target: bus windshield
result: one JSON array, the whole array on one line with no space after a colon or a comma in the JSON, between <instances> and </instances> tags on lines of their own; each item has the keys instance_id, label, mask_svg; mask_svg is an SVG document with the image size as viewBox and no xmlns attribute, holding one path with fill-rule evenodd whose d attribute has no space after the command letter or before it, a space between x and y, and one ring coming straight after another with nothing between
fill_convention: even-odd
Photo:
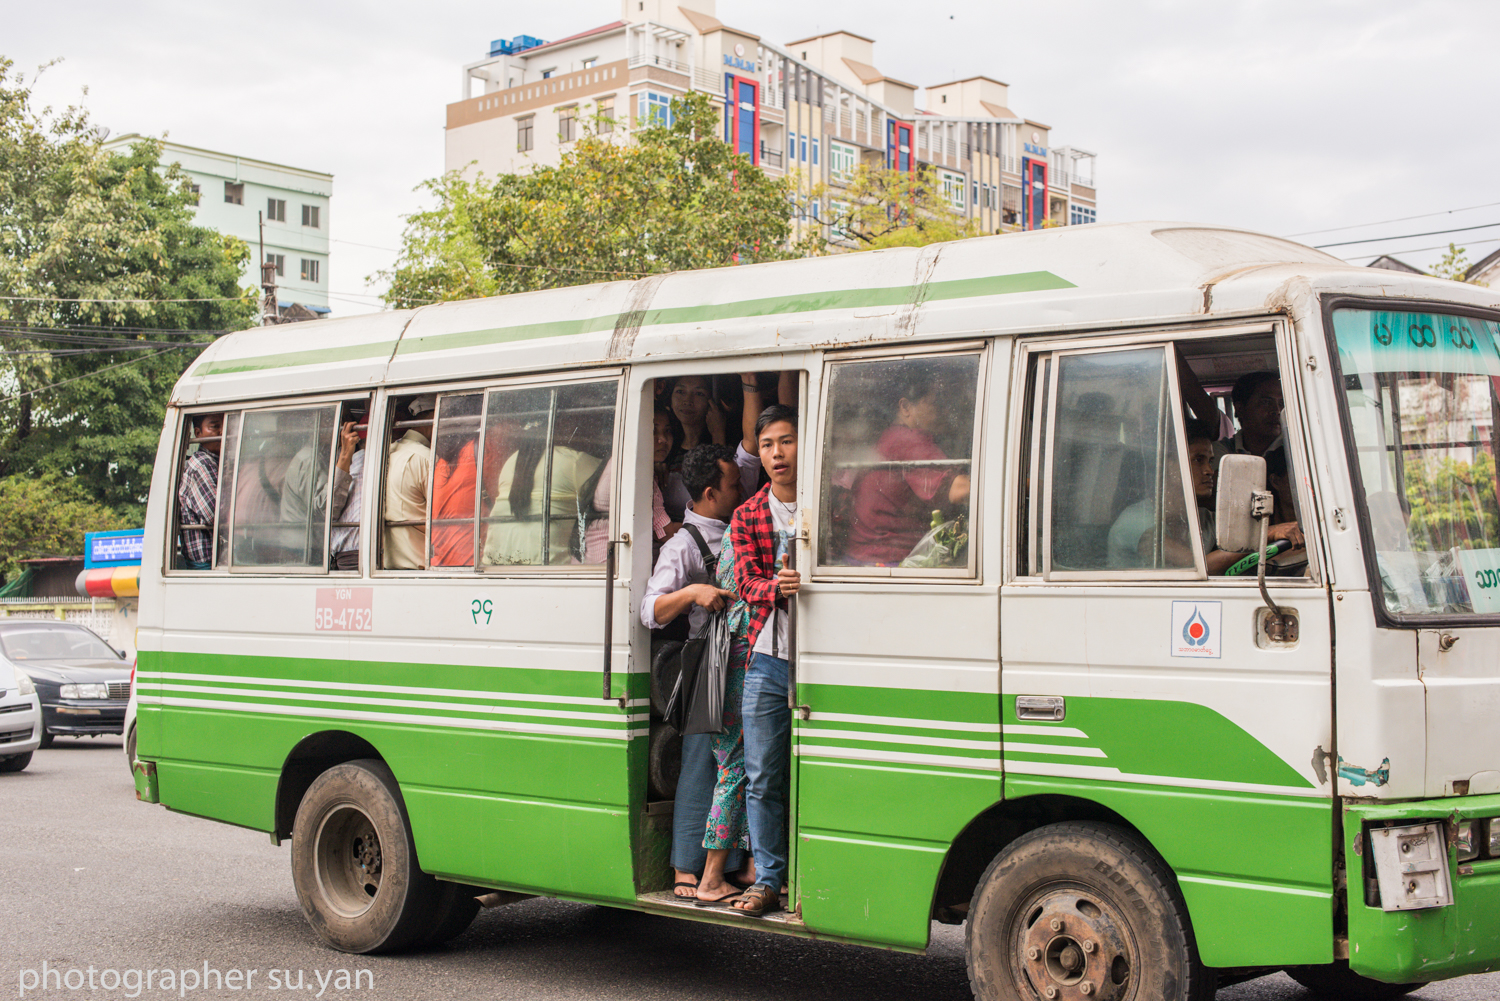
<instances>
[{"instance_id":1,"label":"bus windshield","mask_svg":"<svg viewBox=\"0 0 1500 1001\"><path fill-rule=\"evenodd\" d=\"M1495 430L1500 409L1500 324L1490 320L1447 313L1334 309L1333 322L1349 418L1384 607L1394 617L1500 614L1500 511L1497 507Z\"/></svg>"}]
</instances>

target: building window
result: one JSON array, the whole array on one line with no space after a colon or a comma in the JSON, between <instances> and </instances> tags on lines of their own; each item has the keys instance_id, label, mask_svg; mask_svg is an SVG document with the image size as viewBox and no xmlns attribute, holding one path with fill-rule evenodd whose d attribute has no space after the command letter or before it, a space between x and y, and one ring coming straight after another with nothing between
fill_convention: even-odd
<instances>
[{"instance_id":1,"label":"building window","mask_svg":"<svg viewBox=\"0 0 1500 1001\"><path fill-rule=\"evenodd\" d=\"M815 166L819 165L819 140L816 136L811 139L811 164Z\"/></svg>"},{"instance_id":2,"label":"building window","mask_svg":"<svg viewBox=\"0 0 1500 1001\"><path fill-rule=\"evenodd\" d=\"M585 71L593 68L597 65L598 57L592 57L582 61L582 67Z\"/></svg>"},{"instance_id":3,"label":"building window","mask_svg":"<svg viewBox=\"0 0 1500 1001\"><path fill-rule=\"evenodd\" d=\"M639 127L648 127L655 124L671 128L674 120L671 105L671 100L668 96L649 92L639 94L637 118Z\"/></svg>"},{"instance_id":4,"label":"building window","mask_svg":"<svg viewBox=\"0 0 1500 1001\"><path fill-rule=\"evenodd\" d=\"M846 228L850 213L850 202L833 198L830 202L830 238L834 240L845 240L850 238Z\"/></svg>"},{"instance_id":5,"label":"building window","mask_svg":"<svg viewBox=\"0 0 1500 1001\"><path fill-rule=\"evenodd\" d=\"M541 77L544 80L551 79L555 69L549 69L542 72Z\"/></svg>"},{"instance_id":6,"label":"building window","mask_svg":"<svg viewBox=\"0 0 1500 1001\"><path fill-rule=\"evenodd\" d=\"M558 117L558 129L559 141L563 143L571 142L576 139L576 107L572 107L561 110Z\"/></svg>"},{"instance_id":7,"label":"building window","mask_svg":"<svg viewBox=\"0 0 1500 1001\"><path fill-rule=\"evenodd\" d=\"M834 180L845 183L852 181L857 161L857 153L854 147L831 141L829 145L830 165L830 173Z\"/></svg>"},{"instance_id":8,"label":"building window","mask_svg":"<svg viewBox=\"0 0 1500 1001\"><path fill-rule=\"evenodd\" d=\"M286 201L282 199L269 198L267 204L267 219L270 221L285 222L286 216Z\"/></svg>"},{"instance_id":9,"label":"building window","mask_svg":"<svg viewBox=\"0 0 1500 1001\"><path fill-rule=\"evenodd\" d=\"M614 126L614 97L599 99L597 103L597 133L602 134L612 133Z\"/></svg>"},{"instance_id":10,"label":"building window","mask_svg":"<svg viewBox=\"0 0 1500 1001\"><path fill-rule=\"evenodd\" d=\"M963 176L942 171L941 178L943 197L955 210L962 212L965 207L965 185Z\"/></svg>"},{"instance_id":11,"label":"building window","mask_svg":"<svg viewBox=\"0 0 1500 1001\"><path fill-rule=\"evenodd\" d=\"M320 281L320 262L315 259L301 259L301 279L315 284Z\"/></svg>"},{"instance_id":12,"label":"building window","mask_svg":"<svg viewBox=\"0 0 1500 1001\"><path fill-rule=\"evenodd\" d=\"M283 278L285 274L285 254L266 253L265 258L265 262L274 264L276 274Z\"/></svg>"},{"instance_id":13,"label":"building window","mask_svg":"<svg viewBox=\"0 0 1500 1001\"><path fill-rule=\"evenodd\" d=\"M1097 214L1096 209L1078 205L1073 205L1070 209L1070 225L1076 225L1089 224L1097 222Z\"/></svg>"},{"instance_id":14,"label":"building window","mask_svg":"<svg viewBox=\"0 0 1500 1001\"><path fill-rule=\"evenodd\" d=\"M302 205L302 225L307 227L316 228L320 228L320 207L313 205Z\"/></svg>"},{"instance_id":15,"label":"building window","mask_svg":"<svg viewBox=\"0 0 1500 1001\"><path fill-rule=\"evenodd\" d=\"M533 149L533 136L534 116L529 116L518 120L518 128L517 151L522 152L527 152Z\"/></svg>"},{"instance_id":16,"label":"building window","mask_svg":"<svg viewBox=\"0 0 1500 1001\"><path fill-rule=\"evenodd\" d=\"M224 201L230 204L243 205L244 188L244 184L231 182L226 181L224 185Z\"/></svg>"},{"instance_id":17,"label":"building window","mask_svg":"<svg viewBox=\"0 0 1500 1001\"><path fill-rule=\"evenodd\" d=\"M191 184L190 188L191 204L195 206L199 205L201 197L201 187L197 184Z\"/></svg>"}]
</instances>

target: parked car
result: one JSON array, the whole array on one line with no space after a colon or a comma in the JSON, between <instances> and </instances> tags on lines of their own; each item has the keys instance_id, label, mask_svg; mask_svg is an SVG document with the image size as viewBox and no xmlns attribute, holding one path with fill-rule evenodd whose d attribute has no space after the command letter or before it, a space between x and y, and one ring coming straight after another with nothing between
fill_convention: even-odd
<instances>
[{"instance_id":1,"label":"parked car","mask_svg":"<svg viewBox=\"0 0 1500 1001\"><path fill-rule=\"evenodd\" d=\"M28 675L0 657L0 772L17 772L27 767L42 738L42 721L40 704L34 684Z\"/></svg>"},{"instance_id":2,"label":"parked car","mask_svg":"<svg viewBox=\"0 0 1500 1001\"><path fill-rule=\"evenodd\" d=\"M91 631L78 625L52 620L14 620L0 624L0 660L30 676L40 700L42 717L39 746L46 749L57 736L97 736L101 734L122 734L130 684L130 670L122 652L112 648Z\"/></svg>"}]
</instances>

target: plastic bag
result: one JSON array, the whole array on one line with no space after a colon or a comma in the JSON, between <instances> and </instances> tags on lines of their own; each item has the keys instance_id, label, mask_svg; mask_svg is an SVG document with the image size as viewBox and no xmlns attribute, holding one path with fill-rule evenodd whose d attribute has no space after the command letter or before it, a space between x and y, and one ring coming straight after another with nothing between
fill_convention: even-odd
<instances>
[{"instance_id":1,"label":"plastic bag","mask_svg":"<svg viewBox=\"0 0 1500 1001\"><path fill-rule=\"evenodd\" d=\"M722 612L711 615L703 630L703 644L682 730L683 735L702 733L720 733L724 731L723 714L725 688L730 660L731 639L727 616Z\"/></svg>"},{"instance_id":2,"label":"plastic bag","mask_svg":"<svg viewBox=\"0 0 1500 1001\"><path fill-rule=\"evenodd\" d=\"M721 610L710 615L699 633L673 649L669 644L660 653L667 662L663 666L664 679L671 678L671 688L662 717L681 734L722 732L723 695L730 653L730 633L726 614Z\"/></svg>"},{"instance_id":3,"label":"plastic bag","mask_svg":"<svg viewBox=\"0 0 1500 1001\"><path fill-rule=\"evenodd\" d=\"M966 565L969 538L966 513L947 521L941 521L941 512L933 511L933 526L918 542L899 565L904 568L943 568Z\"/></svg>"}]
</instances>

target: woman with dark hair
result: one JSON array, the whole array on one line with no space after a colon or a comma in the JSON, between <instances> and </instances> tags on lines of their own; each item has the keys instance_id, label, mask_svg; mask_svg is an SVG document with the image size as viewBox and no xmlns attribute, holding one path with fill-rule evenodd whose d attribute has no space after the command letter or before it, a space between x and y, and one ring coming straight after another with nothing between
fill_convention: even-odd
<instances>
[{"instance_id":1,"label":"woman with dark hair","mask_svg":"<svg viewBox=\"0 0 1500 1001\"><path fill-rule=\"evenodd\" d=\"M904 366L891 391L892 422L875 445L878 459L891 465L875 467L862 475L854 487L853 518L846 554L854 562L867 565L896 565L909 555L931 526L933 509L948 513L967 509L971 477L954 465L941 464L948 457L934 437L943 420L938 372L926 363L914 363Z\"/></svg>"},{"instance_id":2,"label":"woman with dark hair","mask_svg":"<svg viewBox=\"0 0 1500 1001\"><path fill-rule=\"evenodd\" d=\"M519 428L518 447L501 468L482 557L483 565L556 565L571 562L571 543L577 526L580 492L602 463L598 457L560 444L551 449L550 475L546 463L546 420L529 419ZM543 539L543 520L547 521L547 539ZM546 494L550 478L550 499Z\"/></svg>"},{"instance_id":3,"label":"woman with dark hair","mask_svg":"<svg viewBox=\"0 0 1500 1001\"><path fill-rule=\"evenodd\" d=\"M681 528L681 514L676 520L670 516L665 505L663 490L667 483L667 460L676 439L671 414L663 402L658 401L653 417L652 529L653 539L653 566L658 548ZM589 564L605 563L605 548L608 537L608 516L610 509L614 461L612 456L585 485L582 495L592 501L584 513L583 562Z\"/></svg>"}]
</instances>

